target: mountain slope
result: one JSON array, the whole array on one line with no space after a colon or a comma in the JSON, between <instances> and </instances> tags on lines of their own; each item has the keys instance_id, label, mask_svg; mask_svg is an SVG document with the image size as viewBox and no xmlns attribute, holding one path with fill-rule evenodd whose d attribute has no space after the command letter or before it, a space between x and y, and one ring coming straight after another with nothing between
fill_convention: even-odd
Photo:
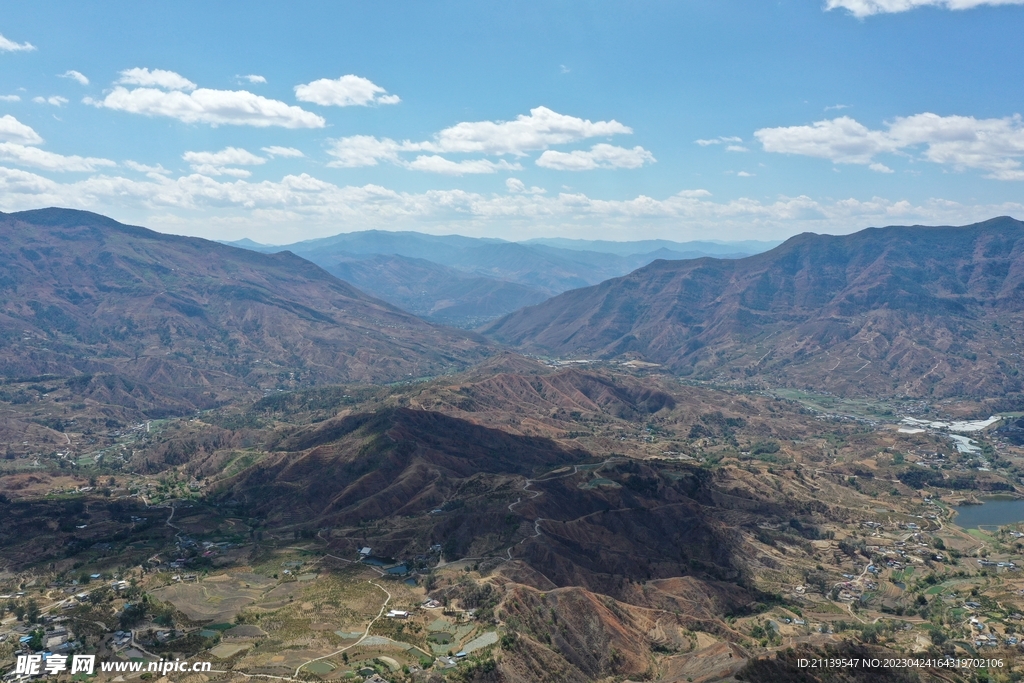
<instances>
[{"instance_id":1,"label":"mountain slope","mask_svg":"<svg viewBox=\"0 0 1024 683\"><path fill-rule=\"evenodd\" d=\"M97 400L157 412L178 412L212 404L244 387L268 388L333 381L385 381L436 374L466 366L488 353L480 338L429 324L365 294L291 253L261 254L200 239L161 234L89 213L56 208L12 214L0 214L0 374L6 378L51 375L69 378L85 394L101 392Z\"/></svg>"},{"instance_id":2,"label":"mountain slope","mask_svg":"<svg viewBox=\"0 0 1024 683\"><path fill-rule=\"evenodd\" d=\"M539 305L509 315L482 330L489 337L533 353L610 358L635 358L666 365L676 371L745 382L756 375L773 382L842 392L867 391L915 395L991 394L1021 391L1019 373L1024 305L1024 224L1008 217L964 227L895 227L865 230L848 236L800 234L769 252L738 260L657 261L626 276L561 295Z\"/></svg>"},{"instance_id":3,"label":"mountain slope","mask_svg":"<svg viewBox=\"0 0 1024 683\"><path fill-rule=\"evenodd\" d=\"M331 273L370 294L386 300L402 309L436 322L462 327L472 328L525 306L537 304L549 298L550 294L535 288L500 279L469 274L424 259L382 254L366 257L354 256L347 260L338 259L327 268Z\"/></svg>"},{"instance_id":4,"label":"mountain slope","mask_svg":"<svg viewBox=\"0 0 1024 683\"><path fill-rule=\"evenodd\" d=\"M468 556L508 557L507 548L534 573L532 581L540 588L579 585L613 595L623 591L622 576L635 580L693 575L715 580L738 581L744 562L734 553L740 539L705 506L716 506L711 475L699 468L658 462L642 465L618 455L602 462L583 449L566 447L549 439L516 435L431 411L399 408L335 418L280 437L266 456L251 467L214 485L221 500L274 527L281 525L307 528L328 526L338 529L334 543L356 549L362 541L358 525L370 520L389 520L387 532L374 538L374 551L398 558L426 551L432 543L446 544L447 559ZM188 465L197 476L214 477L225 468L220 454ZM791 514L768 501L749 502L765 517ZM523 478L540 476L524 489ZM535 534L534 520L543 527L543 534ZM597 475L598 486L586 483Z\"/></svg>"},{"instance_id":5,"label":"mountain slope","mask_svg":"<svg viewBox=\"0 0 1024 683\"><path fill-rule=\"evenodd\" d=\"M285 248L315 263L343 279L403 309L436 321L471 328L565 291L594 284L627 273L658 258L677 259L709 255L742 256L737 248L709 243L693 243L698 249L685 249L685 244L658 240L616 243L580 242L597 248L588 251L572 240L566 241L572 248L538 242L519 243L452 235L438 236L412 232L362 231L307 241L281 247L271 247L244 240L229 244L268 253Z\"/></svg>"}]
</instances>

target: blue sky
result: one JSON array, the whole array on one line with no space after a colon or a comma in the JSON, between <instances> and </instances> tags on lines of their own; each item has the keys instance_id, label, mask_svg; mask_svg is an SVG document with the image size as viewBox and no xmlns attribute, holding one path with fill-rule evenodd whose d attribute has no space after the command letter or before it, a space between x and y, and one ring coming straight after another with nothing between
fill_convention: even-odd
<instances>
[{"instance_id":1,"label":"blue sky","mask_svg":"<svg viewBox=\"0 0 1024 683\"><path fill-rule=\"evenodd\" d=\"M0 3L0 211L59 205L88 209L168 232L279 243L361 229L404 229L519 239L542 236L618 239L775 239L806 231L841 233L889 223L960 224L1006 214L1024 219L1024 64L1018 44L1024 24L1024 0L722 0L659 2L250 3Z\"/></svg>"}]
</instances>

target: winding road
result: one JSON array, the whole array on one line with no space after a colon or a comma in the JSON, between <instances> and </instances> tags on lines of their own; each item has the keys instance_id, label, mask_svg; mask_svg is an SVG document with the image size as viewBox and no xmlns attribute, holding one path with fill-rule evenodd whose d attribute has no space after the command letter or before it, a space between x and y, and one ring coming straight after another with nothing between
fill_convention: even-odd
<instances>
[{"instance_id":1,"label":"winding road","mask_svg":"<svg viewBox=\"0 0 1024 683\"><path fill-rule=\"evenodd\" d=\"M383 616L387 605L393 596L382 586L372 580L367 582L375 586L385 593L387 597L384 601L377 616L368 623L362 636L356 642L329 654L313 659L307 661L296 668L294 675L296 678L302 669L312 663L338 655L352 648L357 646L367 638L374 623Z\"/></svg>"}]
</instances>

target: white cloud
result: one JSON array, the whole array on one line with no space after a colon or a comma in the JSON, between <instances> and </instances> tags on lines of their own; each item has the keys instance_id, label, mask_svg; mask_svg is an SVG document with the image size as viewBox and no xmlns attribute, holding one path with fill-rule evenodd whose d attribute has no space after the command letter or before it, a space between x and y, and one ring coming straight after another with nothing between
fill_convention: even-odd
<instances>
[{"instance_id":1,"label":"white cloud","mask_svg":"<svg viewBox=\"0 0 1024 683\"><path fill-rule=\"evenodd\" d=\"M305 174L284 176L280 181L221 180L197 173L174 178L154 177L139 179L100 174L73 182L58 182L29 172L0 166L0 211L11 211L47 205L58 205L93 210L159 229L211 237L248 237L272 244L335 234L339 223L392 230L412 229L498 236L516 239L553 234L606 239L629 239L642 224L647 235L677 239L706 237L709 227L731 238L769 239L806 231L843 233L874 225L903 224L964 224L1000 215L1023 215L1024 203L968 205L937 198L914 204L903 199L870 198L821 201L805 196L760 200L748 198L714 201L706 190L685 190L661 199L642 195L622 200L607 200L569 191L550 195L521 191L521 185L505 183L510 192L489 194L454 190L432 190L419 193L400 192L376 185L338 186ZM304 226L301 235L294 232L297 224Z\"/></svg>"},{"instance_id":2,"label":"white cloud","mask_svg":"<svg viewBox=\"0 0 1024 683\"><path fill-rule=\"evenodd\" d=\"M976 8L982 6L1017 5L1024 4L1024 0L826 0L826 10L839 9L845 9L858 18L862 18L877 14L905 12L922 7L931 6L952 10L963 10Z\"/></svg>"},{"instance_id":3,"label":"white cloud","mask_svg":"<svg viewBox=\"0 0 1024 683\"><path fill-rule=\"evenodd\" d=\"M756 174L744 171L741 171L736 174L739 177L754 177Z\"/></svg>"},{"instance_id":4,"label":"white cloud","mask_svg":"<svg viewBox=\"0 0 1024 683\"><path fill-rule=\"evenodd\" d=\"M725 148L727 152L737 152L741 153L750 151L749 149L741 145L729 145Z\"/></svg>"},{"instance_id":5,"label":"white cloud","mask_svg":"<svg viewBox=\"0 0 1024 683\"><path fill-rule=\"evenodd\" d=\"M89 85L90 81L85 75L78 71L74 70L69 70L62 74L58 77L65 78L69 78L75 81L84 86Z\"/></svg>"},{"instance_id":6,"label":"white cloud","mask_svg":"<svg viewBox=\"0 0 1024 683\"><path fill-rule=\"evenodd\" d=\"M59 96L53 96L46 98L39 96L32 98L33 103L46 104L59 107L69 102L66 98Z\"/></svg>"},{"instance_id":7,"label":"white cloud","mask_svg":"<svg viewBox=\"0 0 1024 683\"><path fill-rule=\"evenodd\" d=\"M116 85L103 100L84 99L87 104L124 112L154 116L166 116L187 123L205 123L213 125L247 125L257 127L279 126L286 128L323 128L327 123L322 117L286 103L256 95L247 91L234 91L200 88L177 74L168 71L141 69L132 69L122 72L121 82L143 85L132 90ZM145 87L150 84L166 89Z\"/></svg>"},{"instance_id":8,"label":"white cloud","mask_svg":"<svg viewBox=\"0 0 1024 683\"><path fill-rule=\"evenodd\" d=\"M265 163L266 159L241 148L228 147L218 152L198 152L188 151L181 157L186 161L192 164L206 163L218 166L231 165L261 165Z\"/></svg>"},{"instance_id":9,"label":"white cloud","mask_svg":"<svg viewBox=\"0 0 1024 683\"><path fill-rule=\"evenodd\" d=\"M743 138L732 136L729 137L721 137L709 139L700 139L693 141L700 146L707 146L732 143L741 143Z\"/></svg>"},{"instance_id":10,"label":"white cloud","mask_svg":"<svg viewBox=\"0 0 1024 683\"><path fill-rule=\"evenodd\" d=\"M418 143L415 148L424 151L443 153L480 153L497 155L508 154L522 156L530 151L546 149L551 146L577 142L583 139L633 133L632 129L614 120L593 122L576 117L560 114L546 107L531 108L529 115L519 115L514 121L493 121L463 122L439 132L431 142Z\"/></svg>"},{"instance_id":11,"label":"white cloud","mask_svg":"<svg viewBox=\"0 0 1024 683\"><path fill-rule=\"evenodd\" d=\"M67 156L12 142L0 142L0 160L50 171L61 172L88 172L95 171L101 167L117 166L115 162L107 159L75 156Z\"/></svg>"},{"instance_id":12,"label":"white cloud","mask_svg":"<svg viewBox=\"0 0 1024 683\"><path fill-rule=\"evenodd\" d=\"M577 150L568 153L554 150L548 150L542 153L535 163L539 166L555 170L580 171L599 169L611 169L622 168L633 169L642 167L646 163L655 163L655 158L650 152L639 146L629 149L602 143L593 146L589 151Z\"/></svg>"},{"instance_id":13,"label":"white cloud","mask_svg":"<svg viewBox=\"0 0 1024 683\"><path fill-rule=\"evenodd\" d=\"M842 104L835 104L837 105L832 105L824 107L824 111L841 110L846 109L850 107L850 105Z\"/></svg>"},{"instance_id":14,"label":"white cloud","mask_svg":"<svg viewBox=\"0 0 1024 683\"><path fill-rule=\"evenodd\" d=\"M189 151L182 155L183 159L190 164L194 171L200 174L214 176L227 175L235 177L244 178L251 176L251 172L245 169L231 168L232 166L259 165L266 163L266 159L241 148L228 147L218 152L199 152Z\"/></svg>"},{"instance_id":15,"label":"white cloud","mask_svg":"<svg viewBox=\"0 0 1024 683\"><path fill-rule=\"evenodd\" d=\"M834 119L816 122L812 125L761 129L754 134L768 152L781 152L829 159L837 163L868 164L877 153L894 151L898 148L880 131L872 131L853 119L845 116Z\"/></svg>"},{"instance_id":16,"label":"white cloud","mask_svg":"<svg viewBox=\"0 0 1024 683\"><path fill-rule=\"evenodd\" d=\"M540 195L546 193L545 189L535 186L527 188L527 186L520 180L516 178L507 178L505 184L509 193L524 193Z\"/></svg>"},{"instance_id":17,"label":"white cloud","mask_svg":"<svg viewBox=\"0 0 1024 683\"><path fill-rule=\"evenodd\" d=\"M1020 159L1024 156L1024 122L1020 115L998 119L980 119L962 116L940 116L929 112L906 117L897 118L886 124L887 130L871 130L849 117L816 122L812 125L761 129L754 134L768 152L796 154L827 159L837 163L862 164L884 173L892 170L875 160L876 155L888 153L906 155L923 146L923 158L934 163L950 166L956 170L975 169L986 171L986 177L1004 180L1024 180Z\"/></svg>"},{"instance_id":18,"label":"white cloud","mask_svg":"<svg viewBox=\"0 0 1024 683\"><path fill-rule=\"evenodd\" d=\"M261 150L262 151L273 157L296 158L301 158L305 156L303 152L295 148L279 146L269 146L267 147L262 147Z\"/></svg>"},{"instance_id":19,"label":"white cloud","mask_svg":"<svg viewBox=\"0 0 1024 683\"><path fill-rule=\"evenodd\" d=\"M520 170L519 164L481 160L452 161L441 154L478 154L523 156L534 150L545 150L552 145L565 144L593 137L632 133L631 129L615 121L592 121L560 114L544 107L536 107L527 115L520 115L513 121L497 121L463 122L439 132L428 141L414 142L360 135L332 140L327 154L335 158L327 166L349 168L373 166L385 161L410 169L450 174L491 173L501 170ZM630 150L601 143L589 150L569 153L551 151L542 155L537 163L542 166L580 170L588 168L634 168L655 160L651 154L639 147ZM410 161L402 157L402 153L427 152Z\"/></svg>"},{"instance_id":20,"label":"white cloud","mask_svg":"<svg viewBox=\"0 0 1024 683\"><path fill-rule=\"evenodd\" d=\"M298 100L326 106L367 106L371 104L397 104L401 99L396 95L388 95L386 90L365 78L350 74L336 79L320 79L307 84L296 85L294 90Z\"/></svg>"},{"instance_id":21,"label":"white cloud","mask_svg":"<svg viewBox=\"0 0 1024 683\"><path fill-rule=\"evenodd\" d=\"M256 84L263 84L267 83L267 79L260 75L250 74L239 77L246 80L251 83Z\"/></svg>"},{"instance_id":22,"label":"white cloud","mask_svg":"<svg viewBox=\"0 0 1024 683\"><path fill-rule=\"evenodd\" d=\"M121 77L118 82L126 85L147 86L154 86L170 90L186 90L190 91L196 89L197 85L179 74L168 70L141 68L134 68L121 71Z\"/></svg>"},{"instance_id":23,"label":"white cloud","mask_svg":"<svg viewBox=\"0 0 1024 683\"><path fill-rule=\"evenodd\" d=\"M876 162L868 165L869 169L880 173L884 173L889 174L894 172L892 169L881 163Z\"/></svg>"},{"instance_id":24,"label":"white cloud","mask_svg":"<svg viewBox=\"0 0 1024 683\"><path fill-rule=\"evenodd\" d=\"M466 174L488 174L500 171L515 171L522 170L522 166L517 163L510 163L504 159L494 162L484 159L465 160L456 162L437 155L421 155L412 161L401 164L408 169L440 174L460 176Z\"/></svg>"},{"instance_id":25,"label":"white cloud","mask_svg":"<svg viewBox=\"0 0 1024 683\"><path fill-rule=\"evenodd\" d=\"M1018 159L1024 156L1024 122L1020 115L998 119L977 119L973 117L955 116L942 117L931 113L926 113L897 119L890 126L889 134L903 146L926 145L924 157L931 162L953 166L957 170L972 168L987 171L987 177L1005 180L1024 180L1024 172Z\"/></svg>"},{"instance_id":26,"label":"white cloud","mask_svg":"<svg viewBox=\"0 0 1024 683\"><path fill-rule=\"evenodd\" d=\"M157 180L163 180L165 176L170 175L170 171L165 168L160 164L152 165L141 164L132 160L126 160L123 165L132 170L137 171Z\"/></svg>"},{"instance_id":27,"label":"white cloud","mask_svg":"<svg viewBox=\"0 0 1024 683\"><path fill-rule=\"evenodd\" d=\"M20 122L13 116L8 114L0 117L0 141L3 141L26 145L37 145L42 143L43 139L29 126Z\"/></svg>"},{"instance_id":28,"label":"white cloud","mask_svg":"<svg viewBox=\"0 0 1024 683\"><path fill-rule=\"evenodd\" d=\"M223 167L210 164L193 164L192 169L197 173L206 176L218 176L225 175L240 178L247 178L252 175L251 171L244 169L228 167Z\"/></svg>"},{"instance_id":29,"label":"white cloud","mask_svg":"<svg viewBox=\"0 0 1024 683\"><path fill-rule=\"evenodd\" d=\"M17 95L0 95L0 102L18 102L22 99Z\"/></svg>"},{"instance_id":30,"label":"white cloud","mask_svg":"<svg viewBox=\"0 0 1024 683\"><path fill-rule=\"evenodd\" d=\"M402 150L403 146L395 141L387 138L379 139L373 136L358 135L337 139L331 141L331 146L326 152L336 159L327 164L331 167L349 168L375 166L381 161L399 162L398 152Z\"/></svg>"},{"instance_id":31,"label":"white cloud","mask_svg":"<svg viewBox=\"0 0 1024 683\"><path fill-rule=\"evenodd\" d=\"M0 33L0 52L31 51L36 50L36 47L27 42L23 43L19 43L9 40Z\"/></svg>"}]
</instances>

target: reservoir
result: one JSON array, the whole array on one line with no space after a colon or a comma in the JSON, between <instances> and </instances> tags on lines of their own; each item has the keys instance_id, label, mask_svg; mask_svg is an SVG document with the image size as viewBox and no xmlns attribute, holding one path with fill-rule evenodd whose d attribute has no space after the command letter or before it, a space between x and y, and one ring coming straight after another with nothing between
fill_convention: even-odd
<instances>
[{"instance_id":1,"label":"reservoir","mask_svg":"<svg viewBox=\"0 0 1024 683\"><path fill-rule=\"evenodd\" d=\"M1024 499L1000 496L982 498L983 504L957 507L957 513L953 521L956 525L966 529L984 527L996 527L1024 521Z\"/></svg>"}]
</instances>

